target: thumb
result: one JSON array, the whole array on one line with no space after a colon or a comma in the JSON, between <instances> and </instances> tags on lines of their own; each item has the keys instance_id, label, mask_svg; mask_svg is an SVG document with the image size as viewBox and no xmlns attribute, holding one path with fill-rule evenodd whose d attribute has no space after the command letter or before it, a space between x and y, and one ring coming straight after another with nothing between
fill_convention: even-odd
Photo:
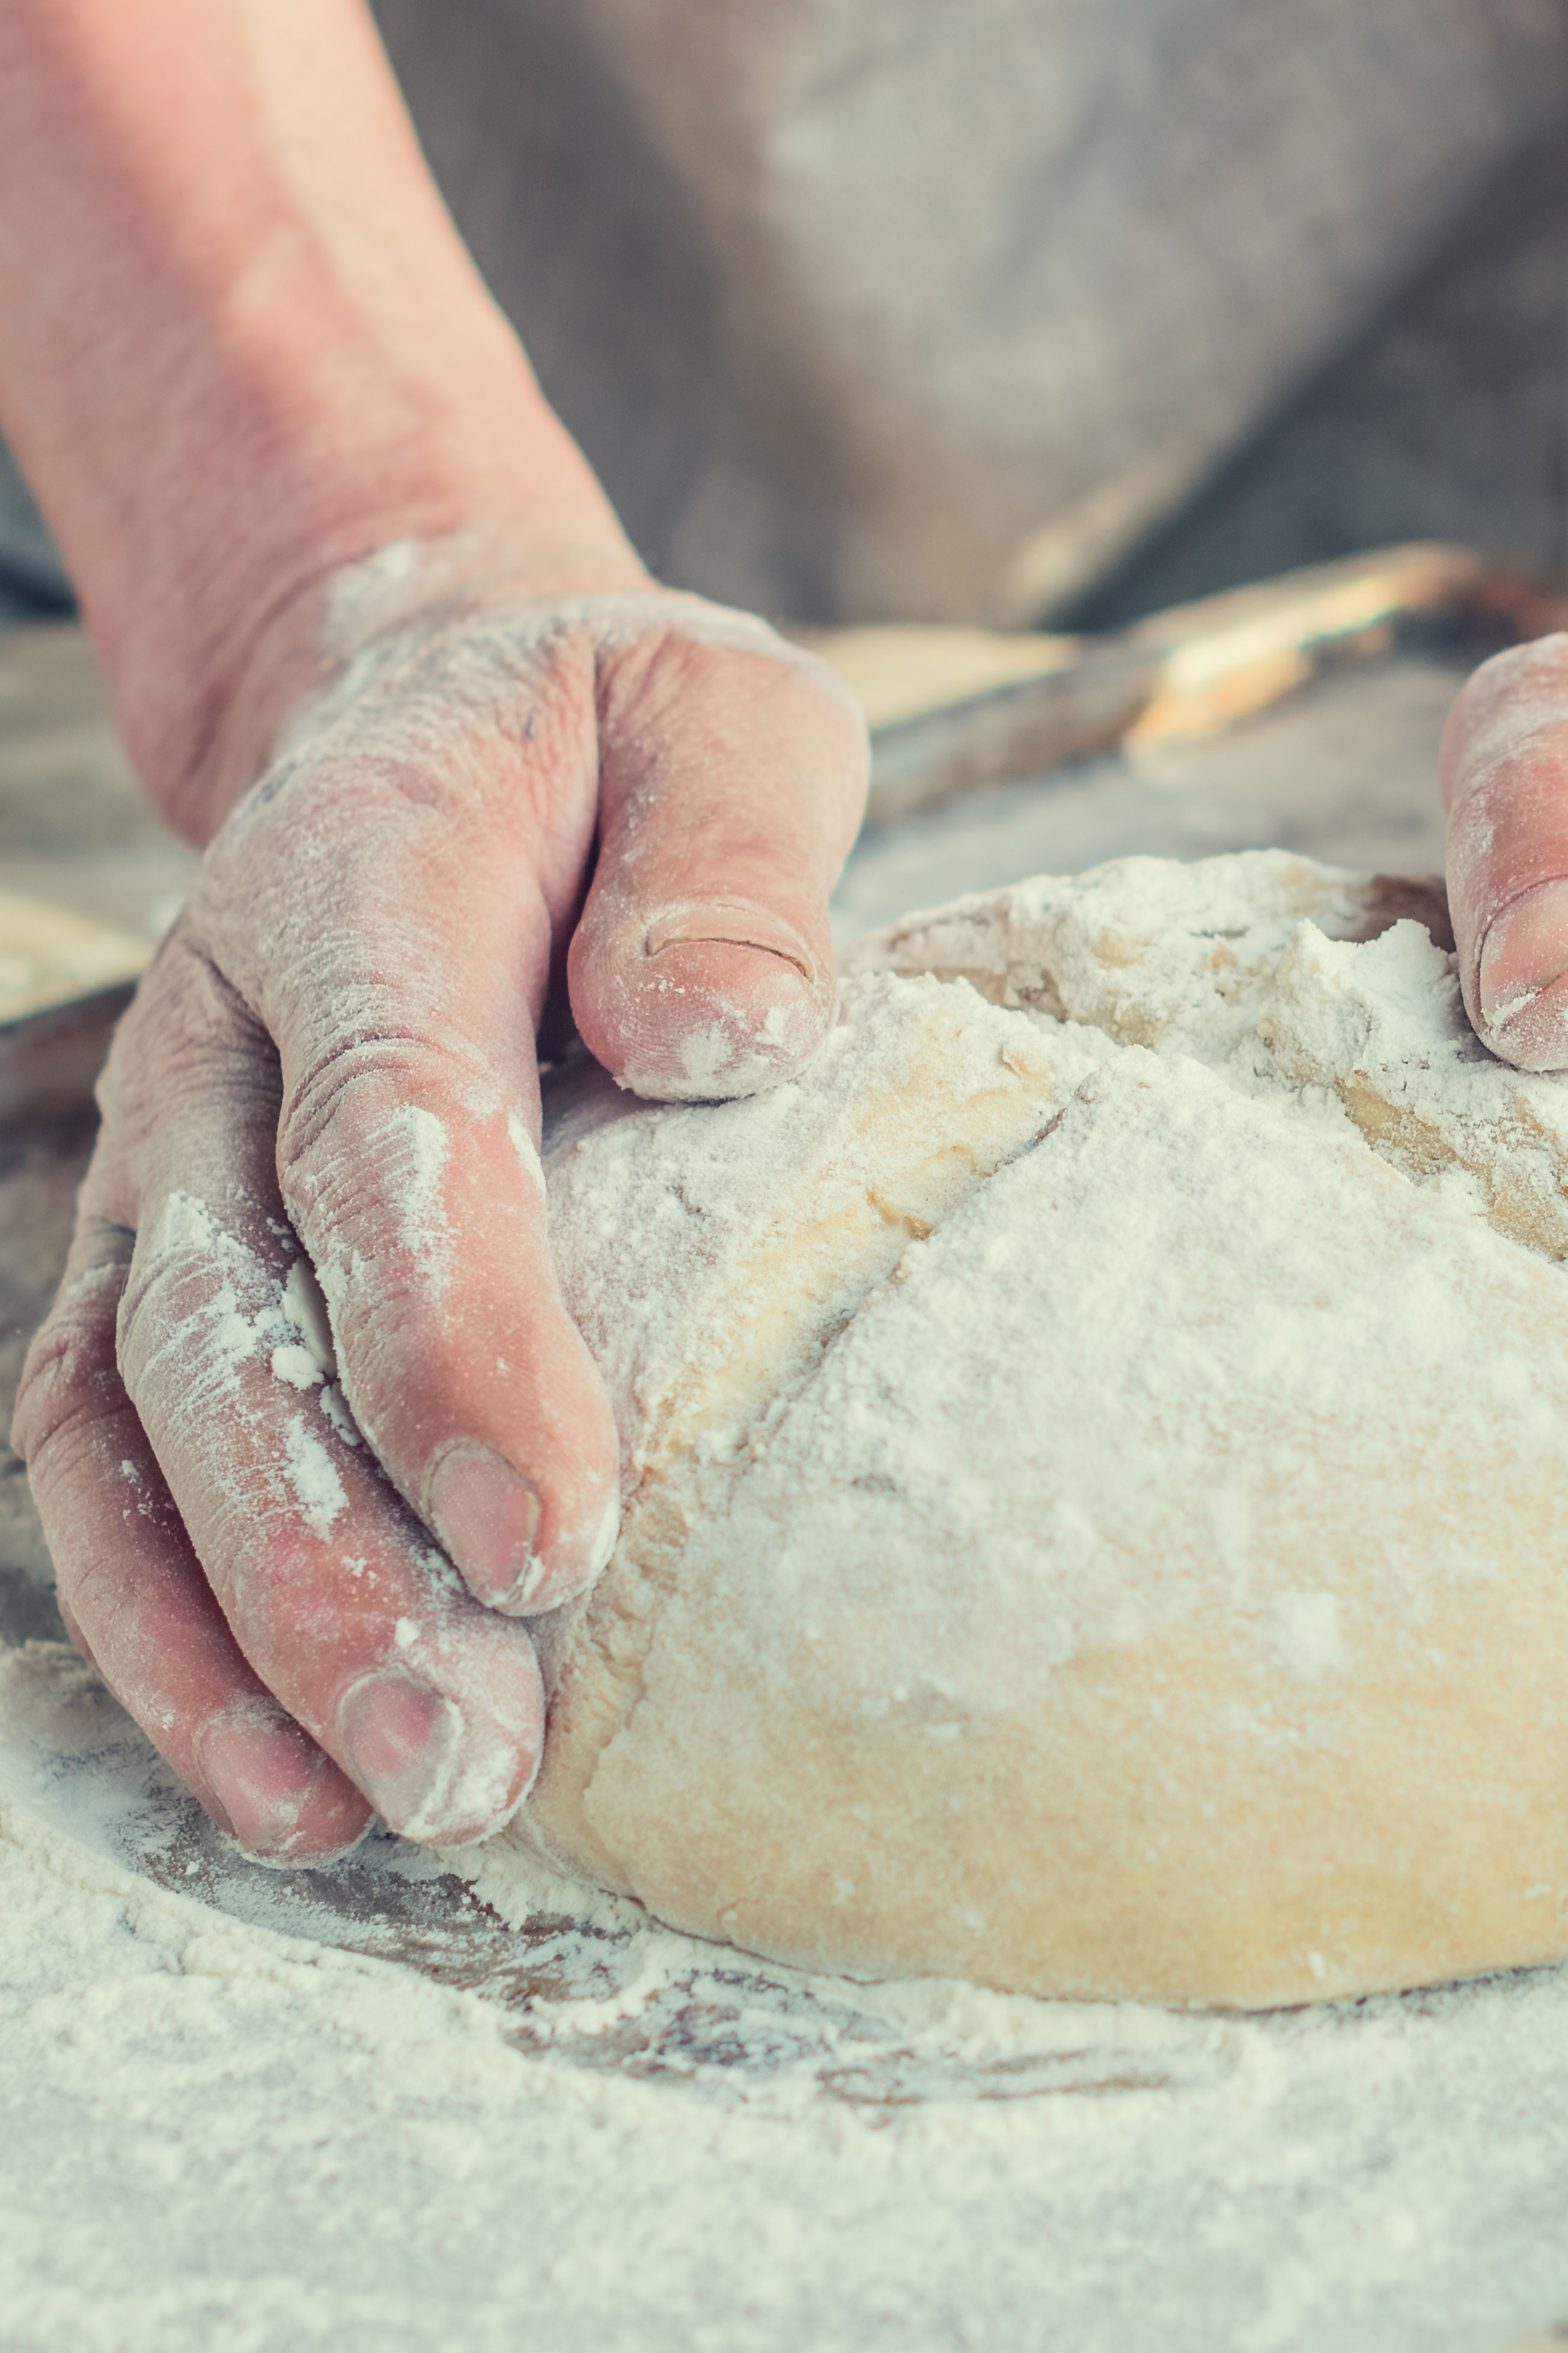
<instances>
[{"instance_id":1,"label":"thumb","mask_svg":"<svg viewBox=\"0 0 1568 2353\"><path fill-rule=\"evenodd\" d=\"M572 1012L587 1046L623 1087L655 1099L701 1100L752 1094L791 1076L816 1051L832 1022L837 1000L826 902L863 813L869 760L864 723L847 692L826 665L779 642L776 655L663 633L603 657L600 684L600 850L595 880L569 955Z\"/></svg>"},{"instance_id":2,"label":"thumb","mask_svg":"<svg viewBox=\"0 0 1568 2353\"><path fill-rule=\"evenodd\" d=\"M1529 1071L1568 1068L1568 635L1558 634L1498 655L1474 673L1458 697L1443 734L1442 772L1447 811L1447 872L1450 905L1466 1006L1481 1039L1501 1059Z\"/></svg>"}]
</instances>

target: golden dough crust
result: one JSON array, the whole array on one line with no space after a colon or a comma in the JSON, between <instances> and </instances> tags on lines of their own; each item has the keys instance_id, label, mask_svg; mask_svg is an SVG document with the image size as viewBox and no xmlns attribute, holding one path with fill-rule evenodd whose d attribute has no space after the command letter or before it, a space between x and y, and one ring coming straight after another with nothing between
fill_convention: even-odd
<instances>
[{"instance_id":1,"label":"golden dough crust","mask_svg":"<svg viewBox=\"0 0 1568 2353\"><path fill-rule=\"evenodd\" d=\"M617 1398L629 1490L621 1543L599 1587L550 1625L551 1736L520 1834L679 1926L803 1965L861 1974L947 1973L1037 1994L1258 2006L1427 1981L1568 1955L1568 1326L1559 1088L1493 1064L1463 1029L1448 958L1405 915L1420 897L1268 853L1187 869L1147 860L912 921L863 951L831 1049L798 1085L748 1105L618 1107L592 1082L555 1115L547 1159L563 1281Z\"/></svg>"}]
</instances>

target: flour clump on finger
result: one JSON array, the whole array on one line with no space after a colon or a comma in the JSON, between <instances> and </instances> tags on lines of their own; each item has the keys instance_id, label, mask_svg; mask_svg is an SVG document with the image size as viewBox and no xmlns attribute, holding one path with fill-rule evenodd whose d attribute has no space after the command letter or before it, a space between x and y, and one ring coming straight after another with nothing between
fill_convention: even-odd
<instances>
[{"instance_id":1,"label":"flour clump on finger","mask_svg":"<svg viewBox=\"0 0 1568 2353\"><path fill-rule=\"evenodd\" d=\"M850 959L839 1026L802 1076L744 1103L639 1107L580 1064L548 1103L545 1161L562 1285L609 1385L622 1435L626 1501L620 1545L596 1589L543 1623L551 1733L518 1836L679 1926L802 1966L868 1975L936 1973L1039 1994L1260 2005L1436 1979L1568 1953L1568 1090L1492 1061L1464 1024L1439 892L1260 852L1189 866L1145 859L963 902L866 941Z\"/></svg>"}]
</instances>

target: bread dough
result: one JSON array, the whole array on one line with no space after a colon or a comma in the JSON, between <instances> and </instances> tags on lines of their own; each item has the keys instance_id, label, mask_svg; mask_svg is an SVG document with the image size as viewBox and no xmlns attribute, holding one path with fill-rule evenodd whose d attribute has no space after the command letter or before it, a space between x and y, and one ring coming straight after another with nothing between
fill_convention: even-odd
<instances>
[{"instance_id":1,"label":"bread dough","mask_svg":"<svg viewBox=\"0 0 1568 2353\"><path fill-rule=\"evenodd\" d=\"M580 1069L550 1104L546 1162L563 1284L612 1389L624 1440L627 1501L620 1546L596 1590L546 1624L552 1715L542 1775L515 1835L680 1927L790 1962L860 1975L944 1973L1037 1994L1255 2006L1407 1985L1568 1955L1568 1086L1493 1062L1466 1027L1436 886L1370 881L1267 852L1186 866L1146 859L969 901L879 935L852 958L840 1025L799 1082L729 1106L638 1106Z\"/></svg>"}]
</instances>

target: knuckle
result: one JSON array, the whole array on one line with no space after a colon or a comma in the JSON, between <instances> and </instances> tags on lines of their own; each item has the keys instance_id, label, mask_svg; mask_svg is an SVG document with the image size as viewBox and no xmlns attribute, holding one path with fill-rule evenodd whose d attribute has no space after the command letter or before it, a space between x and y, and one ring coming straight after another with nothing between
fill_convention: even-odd
<instances>
[{"instance_id":1,"label":"knuckle","mask_svg":"<svg viewBox=\"0 0 1568 2353\"><path fill-rule=\"evenodd\" d=\"M155 1419L210 1411L221 1398L233 1396L239 1366L283 1335L278 1307L291 1251L255 1204L216 1207L201 1195L175 1187L145 1219L117 1312L117 1359L128 1394L140 1411Z\"/></svg>"},{"instance_id":2,"label":"knuckle","mask_svg":"<svg viewBox=\"0 0 1568 2353\"><path fill-rule=\"evenodd\" d=\"M74 1644L95 1666L94 1648L111 1649L114 1621L123 1614L127 1601L126 1584L119 1560L95 1549L80 1556L70 1553L59 1564L58 1573L67 1631ZM83 1621L91 1627L93 1639L87 1638Z\"/></svg>"},{"instance_id":3,"label":"knuckle","mask_svg":"<svg viewBox=\"0 0 1568 2353\"><path fill-rule=\"evenodd\" d=\"M63 1451L75 1451L99 1427L125 1408L126 1398L116 1358L114 1314L121 1284L119 1269L99 1268L72 1285L35 1337L26 1356L17 1390L12 1440L16 1451L37 1471Z\"/></svg>"},{"instance_id":4,"label":"knuckle","mask_svg":"<svg viewBox=\"0 0 1568 2353\"><path fill-rule=\"evenodd\" d=\"M468 1117L504 1109L504 1095L488 1059L470 1040L457 1033L436 1041L413 1029L389 1028L369 1036L359 1033L323 1048L290 1088L283 1100L278 1125L277 1169L287 1206L310 1211L325 1187L377 1182L388 1161L404 1158L423 1121L443 1128L448 1112L460 1103Z\"/></svg>"},{"instance_id":5,"label":"knuckle","mask_svg":"<svg viewBox=\"0 0 1568 2353\"><path fill-rule=\"evenodd\" d=\"M216 1103L230 1104L269 1091L274 1113L278 1091L275 1055L266 1031L220 970L194 941L177 934L164 943L118 1027L96 1092L107 1130L134 1151L168 1134L191 1119L209 1119Z\"/></svg>"}]
</instances>

